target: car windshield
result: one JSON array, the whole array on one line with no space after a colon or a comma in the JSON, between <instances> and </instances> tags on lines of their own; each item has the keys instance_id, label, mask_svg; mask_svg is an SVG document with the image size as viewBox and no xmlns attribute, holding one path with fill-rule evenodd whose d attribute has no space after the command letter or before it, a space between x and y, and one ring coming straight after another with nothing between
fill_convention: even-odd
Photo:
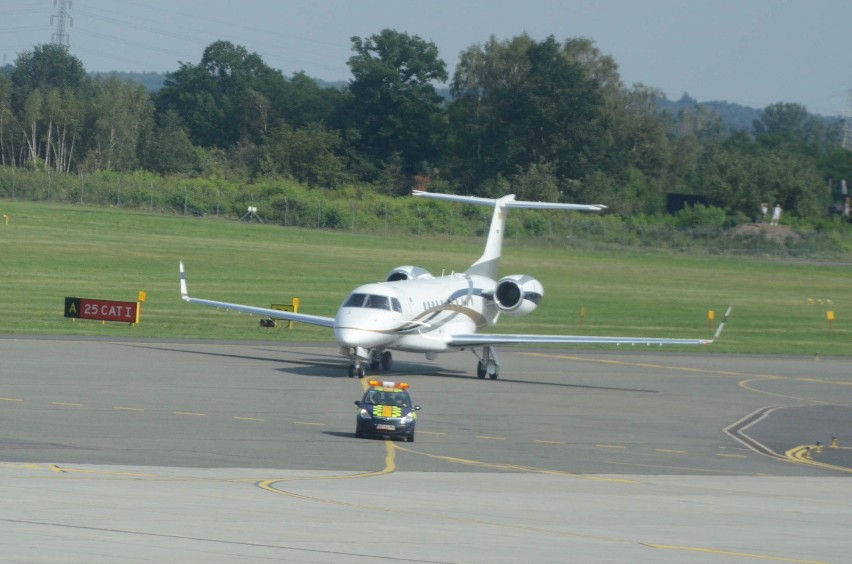
<instances>
[{"instance_id":1,"label":"car windshield","mask_svg":"<svg viewBox=\"0 0 852 564\"><path fill-rule=\"evenodd\" d=\"M404 407L410 407L410 402L408 394L404 392L382 392L375 390L371 390L365 396L364 403L375 405L386 405Z\"/></svg>"}]
</instances>

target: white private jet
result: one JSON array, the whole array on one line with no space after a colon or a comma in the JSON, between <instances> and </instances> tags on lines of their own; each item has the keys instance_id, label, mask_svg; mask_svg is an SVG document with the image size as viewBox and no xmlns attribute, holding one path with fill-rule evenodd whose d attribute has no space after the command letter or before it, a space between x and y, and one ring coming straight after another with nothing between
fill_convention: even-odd
<instances>
[{"instance_id":1,"label":"white private jet","mask_svg":"<svg viewBox=\"0 0 852 564\"><path fill-rule=\"evenodd\" d=\"M413 196L493 207L493 215L483 255L464 272L436 277L421 267L403 266L392 269L383 282L367 284L355 288L343 302L334 318L196 298L188 294L184 264L180 262L181 298L187 302L291 321L308 323L333 329L341 354L350 359L348 376L363 378L366 364L373 370L390 371L392 363L391 350L422 353L431 361L440 353L470 350L478 357L476 372L478 377L496 379L501 366L494 346L505 344L602 344L691 345L708 344L719 337L730 312L730 307L712 339L690 339L504 334L480 333L495 324L501 314L524 316L536 309L543 296L543 288L539 281L529 275L513 274L498 279L498 270L507 215L509 208L520 208L600 211L606 206L517 201L513 194L496 199L414 191Z\"/></svg>"}]
</instances>

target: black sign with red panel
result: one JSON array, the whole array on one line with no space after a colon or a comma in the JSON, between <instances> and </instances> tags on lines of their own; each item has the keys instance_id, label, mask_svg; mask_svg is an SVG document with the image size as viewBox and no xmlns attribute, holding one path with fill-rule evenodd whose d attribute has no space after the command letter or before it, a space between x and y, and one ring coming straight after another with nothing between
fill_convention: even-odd
<instances>
[{"instance_id":1,"label":"black sign with red panel","mask_svg":"<svg viewBox=\"0 0 852 564\"><path fill-rule=\"evenodd\" d=\"M132 302L66 297L65 301L64 316L70 318L76 318L133 323L139 323L139 302Z\"/></svg>"}]
</instances>

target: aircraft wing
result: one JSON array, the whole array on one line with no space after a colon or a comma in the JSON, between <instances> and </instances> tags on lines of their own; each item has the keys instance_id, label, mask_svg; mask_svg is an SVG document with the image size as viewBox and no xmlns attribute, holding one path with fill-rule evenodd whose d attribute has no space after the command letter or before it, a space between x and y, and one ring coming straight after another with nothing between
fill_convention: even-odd
<instances>
[{"instance_id":1,"label":"aircraft wing","mask_svg":"<svg viewBox=\"0 0 852 564\"><path fill-rule=\"evenodd\" d=\"M689 339L655 338L617 337L558 335L492 334L462 334L452 336L447 344L457 347L513 344L603 344L626 345L704 345L712 343L715 339Z\"/></svg>"},{"instance_id":2,"label":"aircraft wing","mask_svg":"<svg viewBox=\"0 0 852 564\"><path fill-rule=\"evenodd\" d=\"M189 296L187 289L186 276L183 261L180 261L180 275L181 297L185 302L204 305L219 308L232 310L250 314L265 316L270 318L301 322L332 328L334 325L334 318L283 311L275 309L258 307L211 300L196 298Z\"/></svg>"},{"instance_id":3,"label":"aircraft wing","mask_svg":"<svg viewBox=\"0 0 852 564\"><path fill-rule=\"evenodd\" d=\"M709 339L650 338L593 336L559 335L489 334L461 334L453 335L447 344L456 347L516 344L592 344L627 345L707 345L720 337L732 310L732 306L729 306L713 337Z\"/></svg>"}]
</instances>

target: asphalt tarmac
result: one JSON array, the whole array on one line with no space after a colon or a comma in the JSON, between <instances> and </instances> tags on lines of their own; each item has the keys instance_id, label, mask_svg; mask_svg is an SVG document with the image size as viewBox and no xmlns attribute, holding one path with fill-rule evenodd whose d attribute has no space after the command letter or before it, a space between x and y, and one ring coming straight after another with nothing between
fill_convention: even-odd
<instances>
[{"instance_id":1,"label":"asphalt tarmac","mask_svg":"<svg viewBox=\"0 0 852 564\"><path fill-rule=\"evenodd\" d=\"M393 373L367 376L410 382L413 400L420 405L416 443L354 438L356 406L367 382L346 377L346 360L330 345L48 338L0 336L0 537L3 562L597 562L852 562L852 377L848 358L713 355L703 348L692 353L668 353L659 348L593 352L564 349L501 349L501 378L494 381L475 378L475 356L466 352L439 356L434 362L417 355L395 353Z\"/></svg>"}]
</instances>

